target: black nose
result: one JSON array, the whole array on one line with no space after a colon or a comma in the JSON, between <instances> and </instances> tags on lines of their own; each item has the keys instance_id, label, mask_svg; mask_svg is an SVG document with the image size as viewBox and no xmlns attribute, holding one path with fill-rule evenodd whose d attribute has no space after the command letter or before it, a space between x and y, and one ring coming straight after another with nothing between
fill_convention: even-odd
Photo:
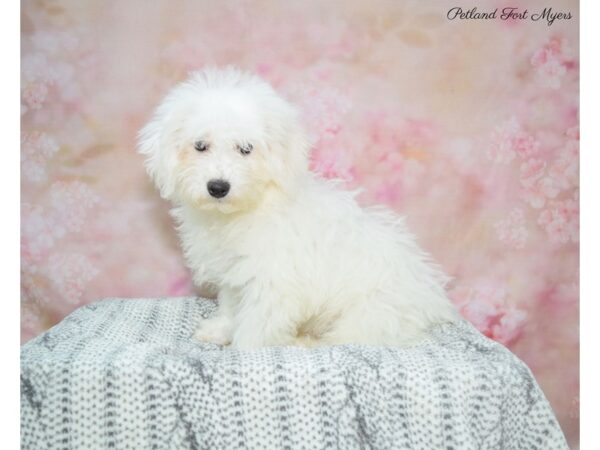
<instances>
[{"instance_id":1,"label":"black nose","mask_svg":"<svg viewBox=\"0 0 600 450\"><path fill-rule=\"evenodd\" d=\"M224 180L210 180L207 184L207 189L210 195L216 198L221 198L226 196L230 189L230 183Z\"/></svg>"}]
</instances>

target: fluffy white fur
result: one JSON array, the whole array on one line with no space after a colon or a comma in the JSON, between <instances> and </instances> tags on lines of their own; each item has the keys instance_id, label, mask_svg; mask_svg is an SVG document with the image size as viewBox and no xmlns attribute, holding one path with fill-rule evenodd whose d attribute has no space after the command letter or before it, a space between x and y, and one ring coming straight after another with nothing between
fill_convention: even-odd
<instances>
[{"instance_id":1,"label":"fluffy white fur","mask_svg":"<svg viewBox=\"0 0 600 450\"><path fill-rule=\"evenodd\" d=\"M190 79L174 88L157 109L153 118L140 132L139 151L146 156L146 167L163 197L172 201L184 252L197 284L209 283L218 287L218 312L214 317L201 321L195 336L200 340L246 348L279 345L322 345L348 343L402 345L413 341L432 324L456 319L456 312L444 293L447 279L420 249L400 218L380 207L363 209L357 205L353 193L345 192L334 182L320 179L308 170L309 143L297 119L295 110L266 83L253 75L230 68L223 70L211 69L193 74ZM231 188L227 195L218 199L209 194L206 183L215 179L229 181ZM201 140L207 147L199 152L194 146Z\"/></svg>"}]
</instances>

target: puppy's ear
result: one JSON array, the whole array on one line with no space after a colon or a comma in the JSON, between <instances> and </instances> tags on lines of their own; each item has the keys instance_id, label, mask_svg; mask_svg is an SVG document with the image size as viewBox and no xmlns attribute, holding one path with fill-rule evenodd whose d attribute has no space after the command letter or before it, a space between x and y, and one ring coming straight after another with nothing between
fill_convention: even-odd
<instances>
[{"instance_id":1,"label":"puppy's ear","mask_svg":"<svg viewBox=\"0 0 600 450\"><path fill-rule=\"evenodd\" d=\"M293 175L303 177L308 170L310 143L307 135L297 117L295 110L294 112L293 120L289 124L286 134L286 138L283 143L288 146L289 157L293 162L292 164L288 164L288 170L292 171Z\"/></svg>"},{"instance_id":2,"label":"puppy's ear","mask_svg":"<svg viewBox=\"0 0 600 450\"><path fill-rule=\"evenodd\" d=\"M297 111L291 105L286 102L281 102L276 114L271 123L275 124L270 131L270 139L273 156L271 163L274 167L273 173L277 174L276 179L277 183L284 189L289 189L294 190L297 186L297 182L305 178L308 172L308 160L310 147L310 143L308 137L299 121Z\"/></svg>"},{"instance_id":3,"label":"puppy's ear","mask_svg":"<svg viewBox=\"0 0 600 450\"><path fill-rule=\"evenodd\" d=\"M169 142L167 126L167 118L160 107L149 123L142 128L138 135L138 152L145 156L145 167L160 192L161 197L169 200L172 196L175 188L174 175L175 161L172 148L169 148Z\"/></svg>"}]
</instances>

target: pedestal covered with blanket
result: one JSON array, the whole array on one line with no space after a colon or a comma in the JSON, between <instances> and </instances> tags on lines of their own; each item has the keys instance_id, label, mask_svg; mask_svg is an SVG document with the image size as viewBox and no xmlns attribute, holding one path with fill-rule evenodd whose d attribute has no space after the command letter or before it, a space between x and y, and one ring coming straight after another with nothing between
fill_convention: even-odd
<instances>
[{"instance_id":1,"label":"pedestal covered with blanket","mask_svg":"<svg viewBox=\"0 0 600 450\"><path fill-rule=\"evenodd\" d=\"M55 327L22 346L21 424L22 449L227 449L244 448L267 449L498 449L567 449L566 443L551 409L527 367L507 349L483 336L467 322L433 328L428 338L412 348L386 348L350 345L309 349L285 347L240 351L194 341L191 337L199 317L207 317L216 309L212 301L193 298L161 299L108 299L78 309Z\"/></svg>"}]
</instances>

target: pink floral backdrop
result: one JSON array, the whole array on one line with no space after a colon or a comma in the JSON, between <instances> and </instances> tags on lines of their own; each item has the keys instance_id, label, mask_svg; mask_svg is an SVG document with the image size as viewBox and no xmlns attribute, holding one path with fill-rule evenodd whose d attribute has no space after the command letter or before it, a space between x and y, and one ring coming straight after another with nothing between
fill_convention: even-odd
<instances>
[{"instance_id":1,"label":"pink floral backdrop","mask_svg":"<svg viewBox=\"0 0 600 450\"><path fill-rule=\"evenodd\" d=\"M22 5L22 185L22 341L26 341L56 323L78 306L109 296L179 296L194 292L164 203L150 185L135 149L135 135L165 91L193 70L208 65L233 64L259 73L299 106L314 143L311 166L326 177L343 177L350 187L362 187L361 202L384 203L405 215L420 241L455 279L450 294L464 315L485 334L506 345L530 366L553 406L573 449L579 445L579 250L578 5L577 1L522 2L531 12L549 6L575 16L548 26L544 21L446 20L447 1L277 1L273 0L189 1L23 0ZM483 11L505 6L500 1L478 1L462 5Z\"/></svg>"}]
</instances>

